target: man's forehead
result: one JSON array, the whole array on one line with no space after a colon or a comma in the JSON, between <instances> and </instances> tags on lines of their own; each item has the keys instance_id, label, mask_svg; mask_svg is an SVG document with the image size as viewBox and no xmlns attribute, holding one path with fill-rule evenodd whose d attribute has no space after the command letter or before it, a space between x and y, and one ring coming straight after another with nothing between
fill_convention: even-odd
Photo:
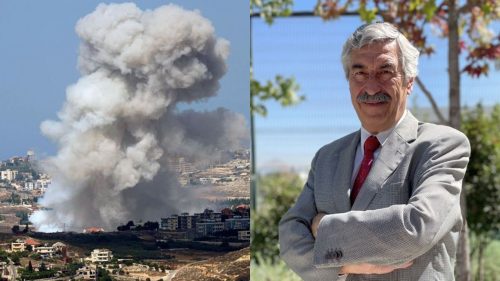
<instances>
[{"instance_id":1,"label":"man's forehead","mask_svg":"<svg viewBox=\"0 0 500 281\"><path fill-rule=\"evenodd\" d=\"M364 66L368 64L385 65L391 65L398 66L398 57L397 46L394 41L390 43L376 43L367 45L359 49L353 49L350 56L350 62L351 66L356 65L362 65Z\"/></svg>"}]
</instances>

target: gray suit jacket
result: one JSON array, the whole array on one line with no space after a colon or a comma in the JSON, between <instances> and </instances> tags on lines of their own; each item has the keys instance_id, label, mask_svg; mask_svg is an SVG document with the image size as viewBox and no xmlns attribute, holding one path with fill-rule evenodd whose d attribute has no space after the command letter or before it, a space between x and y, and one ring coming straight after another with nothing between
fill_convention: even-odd
<instances>
[{"instance_id":1,"label":"gray suit jacket","mask_svg":"<svg viewBox=\"0 0 500 281\"><path fill-rule=\"evenodd\" d=\"M462 182L470 154L470 145L465 135L449 127L419 122L409 111L404 119L388 138L363 185L353 206L351 207L348 194L356 149L360 138L360 131L352 133L321 148L314 157L308 179L296 203L283 217L279 225L280 254L289 267L305 280L336 280L341 266L353 263L398 264L413 260L413 265L406 269L400 269L384 275L348 275L346 280L454 280L454 265L459 232L462 226L460 198ZM330 214L321 219L316 240L311 234L310 227L313 217L320 212Z\"/></svg>"}]
</instances>

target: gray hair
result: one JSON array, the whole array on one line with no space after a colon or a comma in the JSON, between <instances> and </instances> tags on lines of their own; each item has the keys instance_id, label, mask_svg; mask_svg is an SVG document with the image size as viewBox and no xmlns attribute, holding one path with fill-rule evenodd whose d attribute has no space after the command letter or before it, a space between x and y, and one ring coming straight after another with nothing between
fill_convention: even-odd
<instances>
[{"instance_id":1,"label":"gray hair","mask_svg":"<svg viewBox=\"0 0 500 281\"><path fill-rule=\"evenodd\" d=\"M347 80L349 77L349 62L351 53L353 49L358 49L370 44L378 42L391 42L396 41L399 51L399 60L402 67L403 76L406 83L411 78L418 76L418 64L419 52L408 40L404 35L399 32L395 26L389 23L381 22L375 22L377 23L366 24L359 27L347 40L343 47L341 59Z\"/></svg>"}]
</instances>

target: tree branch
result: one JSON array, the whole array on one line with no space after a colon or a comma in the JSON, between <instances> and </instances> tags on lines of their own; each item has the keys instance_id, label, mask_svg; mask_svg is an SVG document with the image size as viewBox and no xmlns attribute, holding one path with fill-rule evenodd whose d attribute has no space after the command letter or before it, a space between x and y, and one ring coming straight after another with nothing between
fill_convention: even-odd
<instances>
[{"instance_id":1,"label":"tree branch","mask_svg":"<svg viewBox=\"0 0 500 281\"><path fill-rule=\"evenodd\" d=\"M291 15L286 16L286 18L295 17L318 17L318 15L313 11L295 11L290 14ZM359 13L356 11L346 11L339 15L341 16L359 16ZM259 12L253 12L250 14L250 18L259 18L261 13ZM284 16L277 16L274 18L281 18Z\"/></svg>"},{"instance_id":2,"label":"tree branch","mask_svg":"<svg viewBox=\"0 0 500 281\"><path fill-rule=\"evenodd\" d=\"M465 2L467 3L458 8L458 14L461 14L466 13L473 7L479 5L478 1L474 1L470 0Z\"/></svg>"},{"instance_id":3,"label":"tree branch","mask_svg":"<svg viewBox=\"0 0 500 281\"><path fill-rule=\"evenodd\" d=\"M447 122L445 118L443 116L437 105L437 104L429 90L428 90L418 76L415 79L419 87L428 99L429 100L434 111L436 115L439 120L439 123L443 124L447 124Z\"/></svg>"}]
</instances>

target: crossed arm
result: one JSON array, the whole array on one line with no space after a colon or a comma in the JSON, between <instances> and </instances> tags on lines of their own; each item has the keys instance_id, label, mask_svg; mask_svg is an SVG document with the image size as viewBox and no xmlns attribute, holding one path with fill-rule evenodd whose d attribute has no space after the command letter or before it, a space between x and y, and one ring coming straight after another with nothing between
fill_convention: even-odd
<instances>
[{"instance_id":1,"label":"crossed arm","mask_svg":"<svg viewBox=\"0 0 500 281\"><path fill-rule=\"evenodd\" d=\"M335 280L337 275L343 273L387 273L397 268L411 265L411 261L428 251L461 220L459 201L462 180L470 152L468 143L463 136L456 138L446 138L446 146L439 140L425 151L425 163L420 163L415 175L412 196L407 204L395 205L381 209L364 211L353 211L337 214L318 214L314 198L315 157L307 182L296 203L282 219L280 223L280 246L281 256L290 267L305 280ZM328 249L334 249L340 247L344 249L342 259L326 259L325 254Z\"/></svg>"}]
</instances>

